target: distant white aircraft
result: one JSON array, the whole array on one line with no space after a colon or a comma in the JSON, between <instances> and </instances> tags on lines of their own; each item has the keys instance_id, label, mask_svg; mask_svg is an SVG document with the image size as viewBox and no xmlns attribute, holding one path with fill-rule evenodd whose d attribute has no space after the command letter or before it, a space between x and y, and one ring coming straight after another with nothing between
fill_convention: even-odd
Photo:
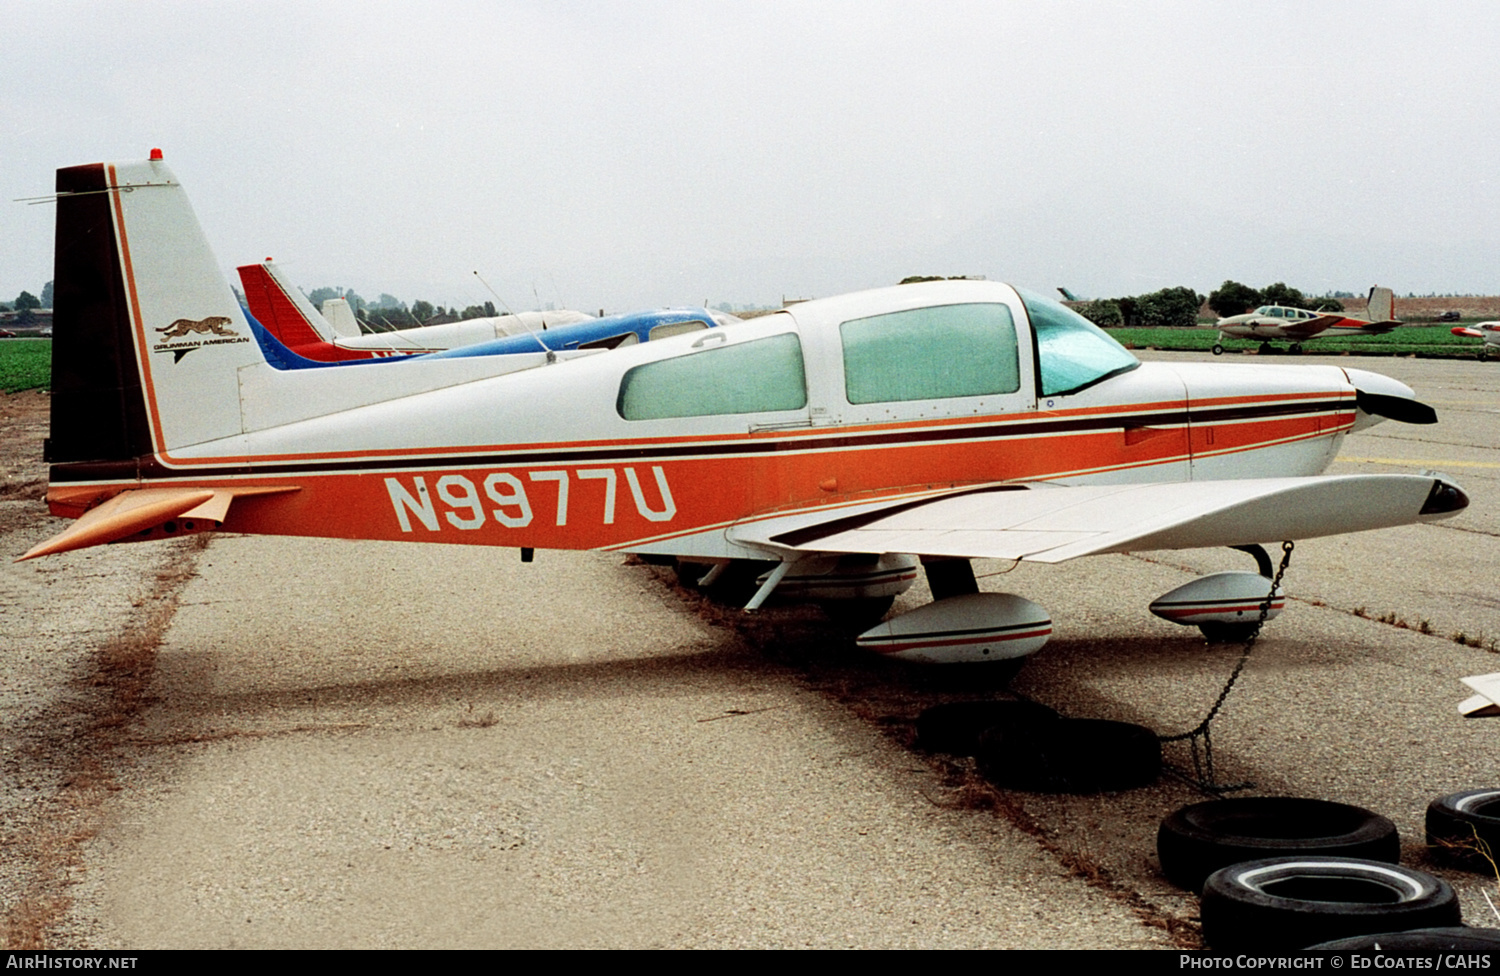
<instances>
[{"instance_id":1,"label":"distant white aircraft","mask_svg":"<svg viewBox=\"0 0 1500 976\"><path fill-rule=\"evenodd\" d=\"M1367 304L1368 319L1347 316L1340 312L1314 312L1298 308L1274 305L1261 306L1252 312L1220 319L1209 327L1220 331L1220 342L1211 347L1214 355L1223 354L1222 339L1228 337L1262 340L1261 352L1269 351L1272 341L1290 342L1290 352L1302 352L1301 343L1314 338L1344 335L1375 335L1387 333L1401 324L1394 316L1394 296L1391 289L1377 286L1371 289Z\"/></svg>"},{"instance_id":2,"label":"distant white aircraft","mask_svg":"<svg viewBox=\"0 0 1500 976\"><path fill-rule=\"evenodd\" d=\"M1500 321L1486 321L1477 323L1473 326L1465 326L1455 327L1451 329L1452 334L1482 339L1483 343L1478 352L1478 359L1483 360L1488 358L1491 349L1500 350Z\"/></svg>"},{"instance_id":3,"label":"distant white aircraft","mask_svg":"<svg viewBox=\"0 0 1500 976\"><path fill-rule=\"evenodd\" d=\"M251 314L286 347L305 358L326 362L396 355L429 353L590 320L594 316L575 310L520 313L464 320L458 322L364 334L345 299L325 301L322 314L300 290L289 283L273 262L268 261L237 267Z\"/></svg>"}]
</instances>

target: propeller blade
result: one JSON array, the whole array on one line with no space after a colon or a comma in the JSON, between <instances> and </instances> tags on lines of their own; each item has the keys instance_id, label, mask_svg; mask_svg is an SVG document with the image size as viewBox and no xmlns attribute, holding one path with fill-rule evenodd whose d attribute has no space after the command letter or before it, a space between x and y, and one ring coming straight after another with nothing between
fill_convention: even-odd
<instances>
[{"instance_id":1,"label":"propeller blade","mask_svg":"<svg viewBox=\"0 0 1500 976\"><path fill-rule=\"evenodd\" d=\"M1433 424L1437 422L1437 416L1434 408L1413 399L1383 394L1369 393L1363 390L1356 390L1356 404L1359 409L1369 414L1401 422L1413 424Z\"/></svg>"}]
</instances>

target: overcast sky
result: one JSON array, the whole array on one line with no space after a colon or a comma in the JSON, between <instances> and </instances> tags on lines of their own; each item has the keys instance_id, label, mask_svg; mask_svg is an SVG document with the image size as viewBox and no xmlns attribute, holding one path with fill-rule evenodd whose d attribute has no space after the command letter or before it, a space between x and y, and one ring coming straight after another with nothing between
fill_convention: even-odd
<instances>
[{"instance_id":1,"label":"overcast sky","mask_svg":"<svg viewBox=\"0 0 1500 976\"><path fill-rule=\"evenodd\" d=\"M50 192L58 166L141 157L158 145L188 192L224 270L272 255L297 284L468 305L489 299L476 270L516 309L545 301L591 310L721 301L766 304L893 283L908 274L969 274L1104 297L1185 284L1206 292L1225 279L1361 292L1377 282L1402 292L1500 292L1500 3L1314 2L662 3L25 3L5 3L6 51L1 61L0 300L51 278L53 208L10 202Z\"/></svg>"}]
</instances>

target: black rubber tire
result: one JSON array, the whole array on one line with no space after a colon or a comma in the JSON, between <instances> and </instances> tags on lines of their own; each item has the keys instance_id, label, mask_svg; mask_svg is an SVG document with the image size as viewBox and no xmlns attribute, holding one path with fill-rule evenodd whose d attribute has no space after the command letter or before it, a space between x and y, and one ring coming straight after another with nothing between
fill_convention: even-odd
<instances>
[{"instance_id":1,"label":"black rubber tire","mask_svg":"<svg viewBox=\"0 0 1500 976\"><path fill-rule=\"evenodd\" d=\"M1212 346L1211 351L1213 355L1218 356L1222 355L1224 350L1222 345L1217 343Z\"/></svg>"},{"instance_id":2,"label":"black rubber tire","mask_svg":"<svg viewBox=\"0 0 1500 976\"><path fill-rule=\"evenodd\" d=\"M927 708L919 716L917 722L917 745L930 751L965 756L974 755L982 734L995 727L1017 728L1025 725L1055 721L1060 717L1056 711L1039 703L1021 700L950 702Z\"/></svg>"},{"instance_id":3,"label":"black rubber tire","mask_svg":"<svg viewBox=\"0 0 1500 976\"><path fill-rule=\"evenodd\" d=\"M841 629L859 633L879 623L890 612L895 600L895 595L882 597L869 597L858 599L818 601L818 606L829 620Z\"/></svg>"},{"instance_id":4,"label":"black rubber tire","mask_svg":"<svg viewBox=\"0 0 1500 976\"><path fill-rule=\"evenodd\" d=\"M1381 951L1424 950L1444 952L1479 951L1500 952L1500 929L1460 927L1443 927L1373 934L1331 941L1306 947L1312 950L1348 950Z\"/></svg>"},{"instance_id":5,"label":"black rubber tire","mask_svg":"<svg viewBox=\"0 0 1500 976\"><path fill-rule=\"evenodd\" d=\"M974 752L982 775L997 787L1033 792L1082 794L1132 789L1150 784L1158 778L1161 768L1161 748L1159 738L1148 728L1127 723L1090 719L1061 719L1009 728L1000 725L982 734Z\"/></svg>"},{"instance_id":6,"label":"black rubber tire","mask_svg":"<svg viewBox=\"0 0 1500 976\"><path fill-rule=\"evenodd\" d=\"M1490 857L1500 858L1500 787L1459 792L1437 798L1429 804L1426 815L1426 839L1433 855L1446 862L1487 872L1492 870L1491 862L1481 852L1481 845L1487 846Z\"/></svg>"},{"instance_id":7,"label":"black rubber tire","mask_svg":"<svg viewBox=\"0 0 1500 976\"><path fill-rule=\"evenodd\" d=\"M1198 893L1209 875L1234 863L1280 856L1309 855L1358 858L1396 864L1400 858L1400 842L1396 826L1386 817L1356 806L1315 799L1292 797L1239 797L1197 803L1180 808L1162 821L1157 835L1157 851L1163 873L1176 886Z\"/></svg>"},{"instance_id":8,"label":"black rubber tire","mask_svg":"<svg viewBox=\"0 0 1500 976\"><path fill-rule=\"evenodd\" d=\"M1204 939L1210 948L1219 952L1295 950L1333 940L1377 933L1462 925L1460 906L1453 890L1446 882L1426 873L1388 863L1348 858L1294 856L1245 862L1218 870L1206 880L1200 905Z\"/></svg>"}]
</instances>

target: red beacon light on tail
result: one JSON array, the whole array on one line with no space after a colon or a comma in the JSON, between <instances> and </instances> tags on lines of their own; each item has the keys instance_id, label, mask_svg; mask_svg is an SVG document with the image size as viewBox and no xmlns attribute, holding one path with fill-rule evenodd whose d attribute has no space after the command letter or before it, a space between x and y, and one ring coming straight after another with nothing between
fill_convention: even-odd
<instances>
[{"instance_id":1,"label":"red beacon light on tail","mask_svg":"<svg viewBox=\"0 0 1500 976\"><path fill-rule=\"evenodd\" d=\"M149 160L154 161L162 161L164 157L161 148L151 148L149 155Z\"/></svg>"}]
</instances>

